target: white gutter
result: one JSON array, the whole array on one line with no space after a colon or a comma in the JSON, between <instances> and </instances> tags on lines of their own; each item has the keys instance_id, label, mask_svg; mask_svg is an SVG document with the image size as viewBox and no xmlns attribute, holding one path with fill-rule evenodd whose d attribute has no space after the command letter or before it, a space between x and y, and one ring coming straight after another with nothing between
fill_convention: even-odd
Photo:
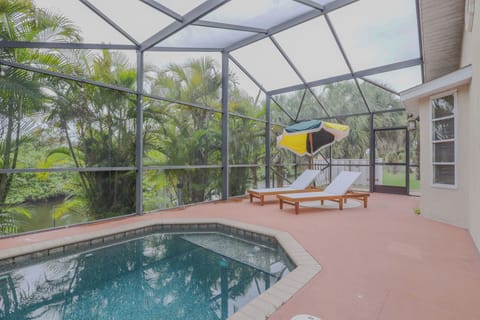
<instances>
[{"instance_id":1,"label":"white gutter","mask_svg":"<svg viewBox=\"0 0 480 320\"><path fill-rule=\"evenodd\" d=\"M423 98L431 96L441 92L460 87L471 82L473 71L472 64L467 66L426 83L417 86L406 90L400 93L400 100L408 111L415 111L411 113L418 114L418 101Z\"/></svg>"}]
</instances>

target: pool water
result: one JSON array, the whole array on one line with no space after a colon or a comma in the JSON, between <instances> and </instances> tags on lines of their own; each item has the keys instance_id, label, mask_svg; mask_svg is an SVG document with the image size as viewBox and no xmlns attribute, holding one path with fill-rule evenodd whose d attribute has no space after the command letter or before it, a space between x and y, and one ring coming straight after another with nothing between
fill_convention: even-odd
<instances>
[{"instance_id":1,"label":"pool water","mask_svg":"<svg viewBox=\"0 0 480 320\"><path fill-rule=\"evenodd\" d=\"M0 319L74 319L113 319L117 320L130 319L225 319L271 286L292 269L292 265L279 248L253 243L221 233L197 234L163 234L157 233L124 242L53 259L18 266L14 269L0 271Z\"/></svg>"}]
</instances>

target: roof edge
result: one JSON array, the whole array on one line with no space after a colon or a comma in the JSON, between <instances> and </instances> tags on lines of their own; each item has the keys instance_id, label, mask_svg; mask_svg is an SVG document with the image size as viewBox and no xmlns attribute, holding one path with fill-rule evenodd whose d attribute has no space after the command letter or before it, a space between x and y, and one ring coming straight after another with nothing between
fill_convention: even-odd
<instances>
[{"instance_id":1,"label":"roof edge","mask_svg":"<svg viewBox=\"0 0 480 320\"><path fill-rule=\"evenodd\" d=\"M422 98L466 84L471 82L473 71L472 65L469 65L450 73L433 80L401 92L400 95L400 99L406 106L416 102L417 101Z\"/></svg>"}]
</instances>

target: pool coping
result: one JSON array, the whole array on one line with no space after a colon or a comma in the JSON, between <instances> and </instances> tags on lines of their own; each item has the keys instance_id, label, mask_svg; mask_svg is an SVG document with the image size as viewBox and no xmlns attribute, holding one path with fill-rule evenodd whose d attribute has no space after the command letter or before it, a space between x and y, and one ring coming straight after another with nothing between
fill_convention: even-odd
<instances>
[{"instance_id":1,"label":"pool coping","mask_svg":"<svg viewBox=\"0 0 480 320\"><path fill-rule=\"evenodd\" d=\"M18 247L0 250L0 266L11 264L20 263L26 260L57 254L71 250L87 248L96 245L156 231L165 231L169 232L182 231L229 231L228 228L236 229L245 236L260 240L268 241L267 237L274 238L296 266L294 270L282 278L271 287L227 318L233 320L266 319L292 297L322 269L321 265L287 232L261 226L220 218L184 218L180 219L168 218L153 218L151 219L117 226L102 230L98 230L76 235L62 237L52 240L45 240Z\"/></svg>"}]
</instances>

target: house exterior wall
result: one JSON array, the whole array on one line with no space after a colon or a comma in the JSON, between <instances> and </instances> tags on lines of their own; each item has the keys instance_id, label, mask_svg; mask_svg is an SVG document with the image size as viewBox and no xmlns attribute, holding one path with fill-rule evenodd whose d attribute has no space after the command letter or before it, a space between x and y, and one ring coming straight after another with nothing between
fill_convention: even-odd
<instances>
[{"instance_id":1,"label":"house exterior wall","mask_svg":"<svg viewBox=\"0 0 480 320\"><path fill-rule=\"evenodd\" d=\"M421 196L420 207L422 215L426 217L468 229L477 248L480 252L480 53L480 0L465 0L465 23L461 26L465 28L461 44L461 52L459 69L427 82L423 85L409 90L401 95L407 109L411 113L420 115L421 175ZM438 186L433 184L432 155L432 123L430 111L431 97L439 97L442 93L447 94L455 91L457 97L456 110L455 133L455 146L456 182L455 186Z\"/></svg>"},{"instance_id":2,"label":"house exterior wall","mask_svg":"<svg viewBox=\"0 0 480 320\"><path fill-rule=\"evenodd\" d=\"M477 247L480 251L480 120L480 39L480 1L476 0L473 22L473 27L471 32L464 32L461 66L465 66L471 64L473 68L472 80L470 86L468 101L469 105L469 115L465 123L468 127L468 149L465 155L469 160L471 164L468 174L470 175L468 185L468 207L467 205L468 228Z\"/></svg>"},{"instance_id":3,"label":"house exterior wall","mask_svg":"<svg viewBox=\"0 0 480 320\"><path fill-rule=\"evenodd\" d=\"M456 89L457 96L456 125L456 150L457 156L456 163L457 169L456 184L456 188L449 188L433 186L432 169L431 161L432 157L431 127L430 112L430 98L421 98L419 111L420 119L420 129L421 161L420 165L421 175L421 195L420 208L422 216L466 228L468 227L468 214L469 210L468 199L469 180L470 176L469 171L470 162L469 158L464 156L469 150L468 139L469 133L468 126L461 125L469 121L469 86L464 86Z\"/></svg>"}]
</instances>

